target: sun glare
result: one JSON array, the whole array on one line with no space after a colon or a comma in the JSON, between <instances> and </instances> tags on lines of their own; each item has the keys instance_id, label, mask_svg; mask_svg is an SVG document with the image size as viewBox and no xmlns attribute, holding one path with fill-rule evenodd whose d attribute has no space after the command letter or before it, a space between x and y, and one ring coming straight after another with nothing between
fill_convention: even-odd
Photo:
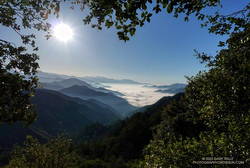
<instances>
[{"instance_id":1,"label":"sun glare","mask_svg":"<svg viewBox=\"0 0 250 168\"><path fill-rule=\"evenodd\" d=\"M56 25L53 30L53 34L55 38L63 42L67 42L73 38L73 32L72 28L68 25L63 23L60 23Z\"/></svg>"}]
</instances>

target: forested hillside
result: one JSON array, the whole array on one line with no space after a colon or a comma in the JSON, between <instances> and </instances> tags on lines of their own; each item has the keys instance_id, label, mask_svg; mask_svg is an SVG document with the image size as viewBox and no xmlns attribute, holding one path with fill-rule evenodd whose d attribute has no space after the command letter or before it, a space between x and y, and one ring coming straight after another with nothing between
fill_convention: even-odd
<instances>
[{"instance_id":1,"label":"forested hillside","mask_svg":"<svg viewBox=\"0 0 250 168\"><path fill-rule=\"evenodd\" d=\"M26 126L20 123L11 124L7 124L1 125L0 130L0 142L2 148L8 148L15 144L22 144L26 138L27 135L31 135L43 141L43 142L53 136L56 136L63 133L72 136L76 136L80 130L87 126L95 123L110 124L120 119L113 109L95 101L85 101L80 99L74 98L69 97L58 92L49 90L41 89L36 89L36 96L32 100L35 106L36 111L38 116L36 121L29 126Z\"/></svg>"},{"instance_id":2,"label":"forested hillside","mask_svg":"<svg viewBox=\"0 0 250 168\"><path fill-rule=\"evenodd\" d=\"M184 94L178 94L172 97L165 97L160 100L154 104L146 108L143 112L139 112L135 114L129 118L123 121L119 122L112 127L105 127L100 125L92 127L92 132L83 132L81 136L90 137L87 135L94 135L95 131L98 131L98 135L102 135L102 137L93 137L87 141L81 143L77 148L79 155L86 159L86 165L90 168L91 166L95 167L102 166L108 168L114 166L119 163L121 167L130 167L133 162L143 158L144 152L144 148L148 145L154 134L159 126L159 124L163 122L174 129L173 132L177 135L181 135L191 137L197 136L201 130L205 129L202 124L194 124L188 121L188 118L185 117L187 110L185 105Z\"/></svg>"}]
</instances>

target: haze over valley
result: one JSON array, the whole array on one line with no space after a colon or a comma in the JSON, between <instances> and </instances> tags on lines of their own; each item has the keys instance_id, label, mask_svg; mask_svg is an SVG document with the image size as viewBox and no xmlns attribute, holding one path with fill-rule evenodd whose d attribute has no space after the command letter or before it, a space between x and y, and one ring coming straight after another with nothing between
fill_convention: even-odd
<instances>
[{"instance_id":1,"label":"haze over valley","mask_svg":"<svg viewBox=\"0 0 250 168\"><path fill-rule=\"evenodd\" d=\"M177 93L184 91L186 84L161 85L155 85L147 83L142 83L135 81L127 79L119 80L121 79L113 79L102 77L79 77L55 74L51 73L47 73L40 71L38 74L39 80L42 84L42 88L43 87L47 89L58 90L76 85L85 86L92 89L96 91L105 92L111 92L115 95L119 97L123 98L127 101L132 105L136 107L141 107L147 105L153 104L161 98L165 96L172 96ZM67 95L66 91L63 92ZM70 88L73 89L75 88Z\"/></svg>"}]
</instances>

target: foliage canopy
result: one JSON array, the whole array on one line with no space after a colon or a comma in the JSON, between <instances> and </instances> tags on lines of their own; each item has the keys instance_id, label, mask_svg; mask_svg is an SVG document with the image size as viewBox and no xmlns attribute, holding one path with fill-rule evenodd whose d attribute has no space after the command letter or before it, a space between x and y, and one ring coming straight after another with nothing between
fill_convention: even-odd
<instances>
[{"instance_id":1,"label":"foliage canopy","mask_svg":"<svg viewBox=\"0 0 250 168\"><path fill-rule=\"evenodd\" d=\"M185 108L183 115L177 115L176 117L184 119L184 121L195 124L201 124L203 129L199 131L197 135L187 136L183 133L176 134L175 124L169 122L174 118L166 118L158 127L157 132L152 142L147 146L144 165L145 168L154 167L158 168L163 167L193 167L193 161L202 159L202 157L231 157L235 160L245 162L245 167L249 167L250 150L249 142L250 140L250 87L250 80L249 76L250 72L250 24L249 20L250 14L248 5L246 12L246 17L239 20L230 16L229 20L231 26L235 28L226 42L222 45L223 47L214 58L203 53L197 53L197 56L208 66L208 71L201 72L193 77L189 78L189 83L186 89L184 102L181 107L169 109L166 110L166 113L175 113L182 108Z\"/></svg>"},{"instance_id":2,"label":"foliage canopy","mask_svg":"<svg viewBox=\"0 0 250 168\"><path fill-rule=\"evenodd\" d=\"M35 168L73 168L77 165L77 161L78 157L73 151L72 144L71 140L65 137L61 136L52 139L48 142L44 144L39 143L38 140L28 136L26 141L24 145L24 147L17 147L13 152L12 157L8 166L8 168L28 168L26 167Z\"/></svg>"}]
</instances>

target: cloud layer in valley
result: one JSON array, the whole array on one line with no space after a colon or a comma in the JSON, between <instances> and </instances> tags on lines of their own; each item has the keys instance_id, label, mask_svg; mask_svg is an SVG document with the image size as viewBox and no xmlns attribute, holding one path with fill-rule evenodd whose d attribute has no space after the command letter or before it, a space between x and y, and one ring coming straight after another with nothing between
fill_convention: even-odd
<instances>
[{"instance_id":1,"label":"cloud layer in valley","mask_svg":"<svg viewBox=\"0 0 250 168\"><path fill-rule=\"evenodd\" d=\"M120 93L124 94L122 97L128 100L129 103L135 106L141 107L143 106L152 104L159 100L161 98L165 96L172 96L173 94L164 93L156 92L157 89L156 88L146 87L142 84L107 84L107 83L104 85L108 86L108 89L120 92Z\"/></svg>"}]
</instances>

